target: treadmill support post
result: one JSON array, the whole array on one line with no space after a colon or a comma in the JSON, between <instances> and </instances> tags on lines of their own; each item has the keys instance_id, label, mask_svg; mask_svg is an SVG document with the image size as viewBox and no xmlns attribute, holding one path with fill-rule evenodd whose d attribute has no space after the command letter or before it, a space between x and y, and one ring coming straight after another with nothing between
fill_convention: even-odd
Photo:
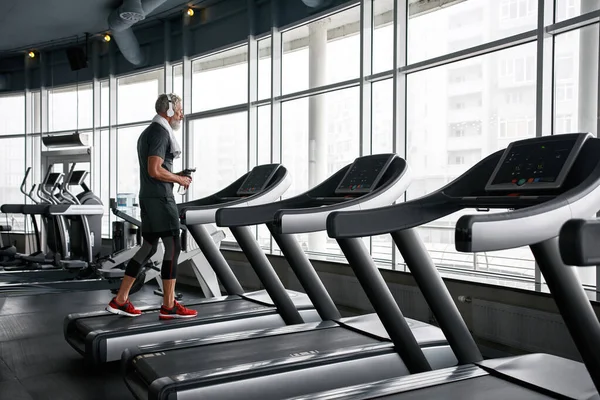
<instances>
[{"instance_id":1,"label":"treadmill support post","mask_svg":"<svg viewBox=\"0 0 600 400\"><path fill-rule=\"evenodd\" d=\"M390 233L427 302L454 352L459 364L467 364L482 361L483 358L471 334L438 271L414 228Z\"/></svg>"},{"instance_id":2,"label":"treadmill support post","mask_svg":"<svg viewBox=\"0 0 600 400\"><path fill-rule=\"evenodd\" d=\"M238 243L276 307L279 313L287 325L300 324L305 322L286 291L281 281L259 245L254 238L247 226L229 227Z\"/></svg>"},{"instance_id":3,"label":"treadmill support post","mask_svg":"<svg viewBox=\"0 0 600 400\"><path fill-rule=\"evenodd\" d=\"M307 294L322 320L333 320L340 319L341 315L314 268L296 240L290 235L278 233L272 224L268 223L267 226L290 266Z\"/></svg>"},{"instance_id":4,"label":"treadmill support post","mask_svg":"<svg viewBox=\"0 0 600 400\"><path fill-rule=\"evenodd\" d=\"M600 353L597 346L600 341L600 324L580 281L571 267L563 264L559 250L558 236L546 241L531 245L530 247L567 327L596 387L600 393Z\"/></svg>"},{"instance_id":5,"label":"treadmill support post","mask_svg":"<svg viewBox=\"0 0 600 400\"><path fill-rule=\"evenodd\" d=\"M361 238L338 239L337 241L376 312L394 344L396 350L411 374L433 370L432 369L413 333L374 262L367 251Z\"/></svg>"},{"instance_id":6,"label":"treadmill support post","mask_svg":"<svg viewBox=\"0 0 600 400\"><path fill-rule=\"evenodd\" d=\"M244 291L224 257L212 239L205 226L199 224L187 226L188 231L189 231L198 245L206 259L214 270L219 280L223 285L228 295L242 295Z\"/></svg>"}]
</instances>

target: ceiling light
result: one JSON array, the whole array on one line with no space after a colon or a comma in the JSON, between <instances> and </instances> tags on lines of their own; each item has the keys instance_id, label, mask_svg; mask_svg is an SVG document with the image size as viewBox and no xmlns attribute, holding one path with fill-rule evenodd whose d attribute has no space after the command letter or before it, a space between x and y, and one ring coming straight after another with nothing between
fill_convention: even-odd
<instances>
[{"instance_id":1,"label":"ceiling light","mask_svg":"<svg viewBox=\"0 0 600 400\"><path fill-rule=\"evenodd\" d=\"M104 37L104 41L106 42L110 42L111 38L112 37L108 34L105 34Z\"/></svg>"},{"instance_id":2,"label":"ceiling light","mask_svg":"<svg viewBox=\"0 0 600 400\"><path fill-rule=\"evenodd\" d=\"M28 55L30 58L34 58L35 57L35 53L32 51L31 50L28 54Z\"/></svg>"},{"instance_id":3,"label":"ceiling light","mask_svg":"<svg viewBox=\"0 0 600 400\"><path fill-rule=\"evenodd\" d=\"M188 8L187 13L187 15L191 17L192 16L194 15L194 10L192 8Z\"/></svg>"}]
</instances>

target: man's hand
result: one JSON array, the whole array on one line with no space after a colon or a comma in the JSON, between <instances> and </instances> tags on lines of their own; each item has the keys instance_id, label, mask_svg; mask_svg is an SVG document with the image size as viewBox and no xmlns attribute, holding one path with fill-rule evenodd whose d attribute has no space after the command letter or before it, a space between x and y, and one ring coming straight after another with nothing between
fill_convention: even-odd
<instances>
[{"instance_id":1,"label":"man's hand","mask_svg":"<svg viewBox=\"0 0 600 400\"><path fill-rule=\"evenodd\" d=\"M179 184L187 189L191 183L192 182L192 178L188 176L185 176L177 174L178 178L178 182Z\"/></svg>"}]
</instances>

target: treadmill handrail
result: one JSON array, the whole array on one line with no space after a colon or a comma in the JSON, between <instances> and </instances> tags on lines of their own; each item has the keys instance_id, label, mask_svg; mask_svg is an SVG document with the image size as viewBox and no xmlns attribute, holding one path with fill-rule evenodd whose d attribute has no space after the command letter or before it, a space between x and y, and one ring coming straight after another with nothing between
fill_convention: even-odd
<instances>
[{"instance_id":1,"label":"treadmill handrail","mask_svg":"<svg viewBox=\"0 0 600 400\"><path fill-rule=\"evenodd\" d=\"M398 157L403 163L401 172L383 188L343 202L325 205L318 207L311 207L309 203L319 200L311 194L318 192L320 187L328 184L337 174L341 180L345 173L345 169L341 169L310 190L289 198L272 203L238 209L232 208L219 210L216 215L217 226L225 227L248 226L273 222L281 233L299 233L320 231L326 229L326 219L329 214L336 211L358 210L383 204L390 204L397 200L406 190L410 183L412 173L408 164ZM404 184L396 185L401 179Z\"/></svg>"},{"instance_id":2,"label":"treadmill handrail","mask_svg":"<svg viewBox=\"0 0 600 400\"><path fill-rule=\"evenodd\" d=\"M404 170L393 181L388 183L383 189L374 191L357 198L338 204L328 205L316 208L288 209L281 209L274 214L275 225L279 226L281 233L301 233L323 231L327 229L327 217L334 212L343 212L347 211L372 209L384 205L389 205L400 198L411 184L412 174L413 173L407 163Z\"/></svg>"},{"instance_id":3,"label":"treadmill handrail","mask_svg":"<svg viewBox=\"0 0 600 400\"><path fill-rule=\"evenodd\" d=\"M53 215L103 215L104 211L104 206L94 204L90 205L72 204L58 204L49 206L48 210L48 214Z\"/></svg>"},{"instance_id":4,"label":"treadmill handrail","mask_svg":"<svg viewBox=\"0 0 600 400\"><path fill-rule=\"evenodd\" d=\"M239 209L243 212L248 212L249 207L260 206L264 204L267 205L271 204L280 198L288 189L291 185L291 178L287 170L284 176L278 183L274 184L267 189L261 192L246 198L242 198L241 201L234 201L203 206L180 206L180 217L185 220L185 225L198 224L215 223L217 219L217 215L222 211Z\"/></svg>"},{"instance_id":5,"label":"treadmill handrail","mask_svg":"<svg viewBox=\"0 0 600 400\"><path fill-rule=\"evenodd\" d=\"M576 187L567 191L560 195L543 203L518 210L485 215L471 214L461 216L456 223L455 233L456 251L471 252L476 252L502 250L535 244L558 236L563 225L569 220L575 218L586 218L596 214L600 207L600 162L589 177Z\"/></svg>"},{"instance_id":6,"label":"treadmill handrail","mask_svg":"<svg viewBox=\"0 0 600 400\"><path fill-rule=\"evenodd\" d=\"M459 210L461 206L450 198L441 193L437 192L418 199L378 208L366 210L339 212L333 212L328 216L326 224L328 236L337 239L343 239L374 236L392 233L396 231L414 228L451 214Z\"/></svg>"},{"instance_id":7,"label":"treadmill handrail","mask_svg":"<svg viewBox=\"0 0 600 400\"><path fill-rule=\"evenodd\" d=\"M585 266L595 266L600 264L600 252L597 244L600 237L600 219L596 218L587 219L579 218L568 220L561 228L559 235L559 247L562 260L566 265Z\"/></svg>"}]
</instances>

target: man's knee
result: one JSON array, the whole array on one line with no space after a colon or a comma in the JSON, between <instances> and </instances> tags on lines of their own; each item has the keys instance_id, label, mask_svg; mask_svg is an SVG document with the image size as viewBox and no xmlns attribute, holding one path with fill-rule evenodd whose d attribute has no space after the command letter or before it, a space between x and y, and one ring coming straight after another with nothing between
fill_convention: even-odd
<instances>
[{"instance_id":1,"label":"man's knee","mask_svg":"<svg viewBox=\"0 0 600 400\"><path fill-rule=\"evenodd\" d=\"M176 279L177 271L178 258L180 254L181 250L181 241L179 236L162 237L162 239L165 250L161 272L161 279L166 280Z\"/></svg>"}]
</instances>

